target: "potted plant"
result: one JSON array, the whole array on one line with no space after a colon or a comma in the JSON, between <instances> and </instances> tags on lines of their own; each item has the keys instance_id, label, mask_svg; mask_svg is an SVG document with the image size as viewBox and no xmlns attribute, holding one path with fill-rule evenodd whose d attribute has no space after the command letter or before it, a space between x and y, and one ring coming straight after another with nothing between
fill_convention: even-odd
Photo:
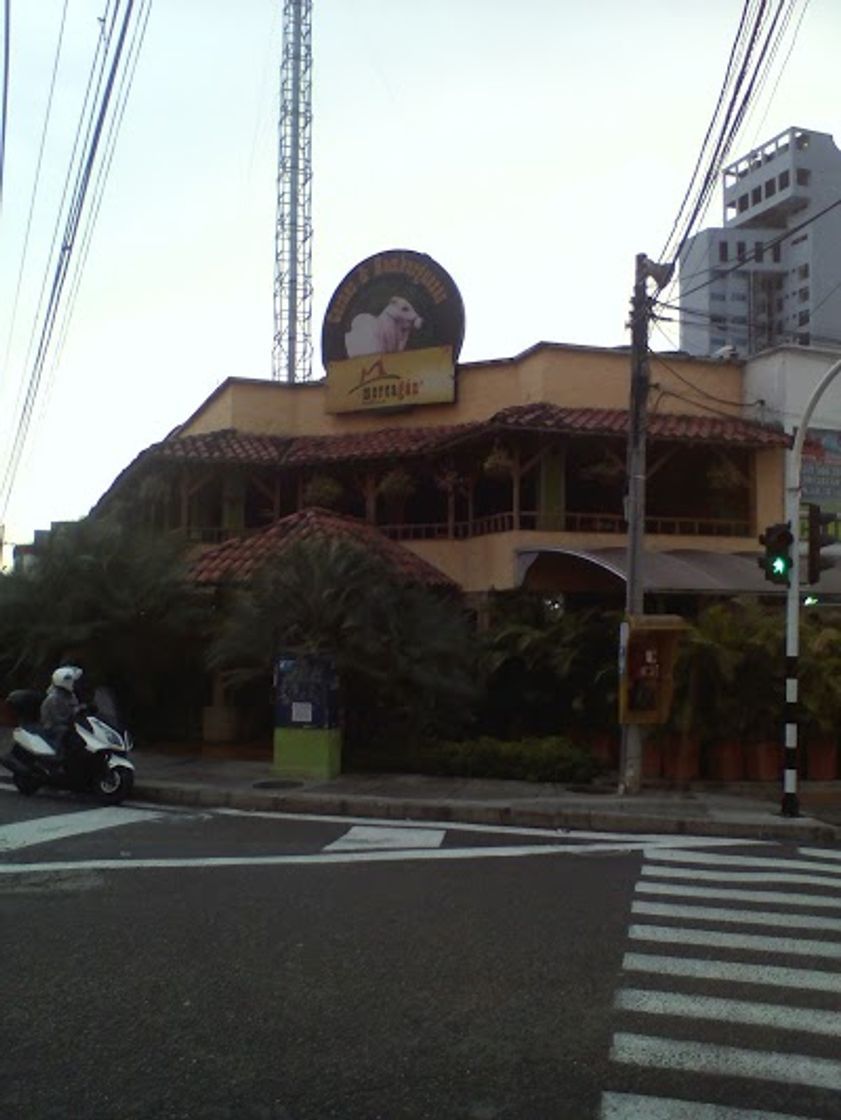
<instances>
[{"instance_id":1,"label":"potted plant","mask_svg":"<svg viewBox=\"0 0 841 1120\"><path fill-rule=\"evenodd\" d=\"M378 494L386 500L397 502L405 500L413 494L415 489L415 481L405 468L397 467L388 471L379 481L377 488Z\"/></svg>"},{"instance_id":2,"label":"potted plant","mask_svg":"<svg viewBox=\"0 0 841 1120\"><path fill-rule=\"evenodd\" d=\"M838 719L841 712L841 629L832 619L809 613L802 625L799 669L801 718L800 729L804 751L806 777L813 780L834 780L838 775Z\"/></svg>"},{"instance_id":3,"label":"potted plant","mask_svg":"<svg viewBox=\"0 0 841 1120\"><path fill-rule=\"evenodd\" d=\"M507 478L513 473L513 459L509 451L499 444L495 444L483 462L483 470L486 475L498 478Z\"/></svg>"},{"instance_id":4,"label":"potted plant","mask_svg":"<svg viewBox=\"0 0 841 1120\"><path fill-rule=\"evenodd\" d=\"M336 479L327 475L318 474L312 476L303 487L302 496L304 506L315 506L330 509L335 508L341 500L343 493L343 487Z\"/></svg>"}]
</instances>

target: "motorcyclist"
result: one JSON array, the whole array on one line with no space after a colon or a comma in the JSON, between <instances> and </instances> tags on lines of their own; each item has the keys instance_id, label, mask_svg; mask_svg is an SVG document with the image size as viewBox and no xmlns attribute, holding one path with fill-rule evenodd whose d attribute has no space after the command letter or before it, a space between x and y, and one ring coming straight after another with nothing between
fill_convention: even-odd
<instances>
[{"instance_id":1,"label":"motorcyclist","mask_svg":"<svg viewBox=\"0 0 841 1120\"><path fill-rule=\"evenodd\" d=\"M65 757L75 718L81 705L76 695L75 687L82 675L82 670L76 666L62 665L53 672L50 686L40 708L40 721L45 731L55 746L59 757Z\"/></svg>"}]
</instances>

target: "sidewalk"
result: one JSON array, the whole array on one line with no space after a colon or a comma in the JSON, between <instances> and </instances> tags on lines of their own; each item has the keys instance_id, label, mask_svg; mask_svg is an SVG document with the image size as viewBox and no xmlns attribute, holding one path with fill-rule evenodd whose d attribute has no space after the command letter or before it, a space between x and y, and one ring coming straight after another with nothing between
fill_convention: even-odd
<instances>
[{"instance_id":1,"label":"sidewalk","mask_svg":"<svg viewBox=\"0 0 841 1120\"><path fill-rule=\"evenodd\" d=\"M350 773L326 782L294 782L274 775L269 758L259 761L143 749L132 756L137 769L134 799L163 803L282 812L563 829L703 835L841 843L841 782L800 783L801 818L789 819L780 815L780 790L774 786L746 783L725 787L699 783L686 790L648 787L635 797L619 797L613 784L602 784L584 792L549 783L394 774Z\"/></svg>"}]
</instances>

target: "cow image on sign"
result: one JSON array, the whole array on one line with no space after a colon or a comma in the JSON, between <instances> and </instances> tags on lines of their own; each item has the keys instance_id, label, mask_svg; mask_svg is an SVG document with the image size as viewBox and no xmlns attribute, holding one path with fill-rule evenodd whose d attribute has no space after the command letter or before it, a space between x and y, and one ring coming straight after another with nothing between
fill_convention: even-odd
<instances>
[{"instance_id":1,"label":"cow image on sign","mask_svg":"<svg viewBox=\"0 0 841 1120\"><path fill-rule=\"evenodd\" d=\"M345 335L345 348L348 357L362 356L383 353L393 353L405 350L412 330L418 330L423 325L423 321L409 301L402 297L394 295L379 314L360 313L353 318L350 329Z\"/></svg>"}]
</instances>

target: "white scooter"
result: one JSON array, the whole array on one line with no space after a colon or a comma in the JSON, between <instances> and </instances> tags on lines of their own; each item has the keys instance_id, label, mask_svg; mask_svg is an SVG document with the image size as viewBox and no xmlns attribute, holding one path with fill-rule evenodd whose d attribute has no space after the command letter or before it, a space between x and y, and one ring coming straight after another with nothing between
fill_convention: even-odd
<instances>
[{"instance_id":1,"label":"white scooter","mask_svg":"<svg viewBox=\"0 0 841 1120\"><path fill-rule=\"evenodd\" d=\"M134 778L134 765L126 756L134 744L128 731L119 732L88 709L81 708L74 724L75 736L70 734L64 752L60 754L43 729L35 722L43 694L29 690L17 690L6 697L6 703L16 715L18 723L13 732L13 748L0 761L10 772L16 788L24 795L32 795L43 786L93 793L99 800L107 804L117 804L130 795Z\"/></svg>"}]
</instances>

